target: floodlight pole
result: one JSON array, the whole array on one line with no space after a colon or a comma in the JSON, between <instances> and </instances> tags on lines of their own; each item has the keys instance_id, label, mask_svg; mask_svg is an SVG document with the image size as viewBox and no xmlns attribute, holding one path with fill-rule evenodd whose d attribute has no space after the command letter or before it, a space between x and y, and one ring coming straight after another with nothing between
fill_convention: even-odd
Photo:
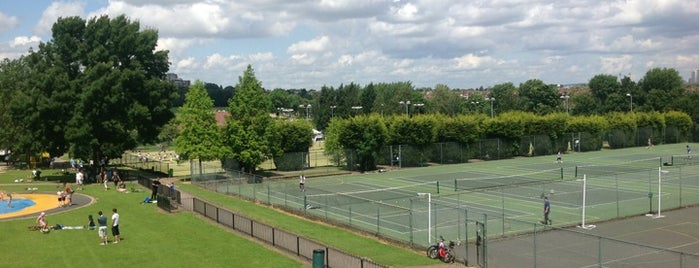
<instances>
[{"instance_id":1,"label":"floodlight pole","mask_svg":"<svg viewBox=\"0 0 699 268\"><path fill-rule=\"evenodd\" d=\"M431 209L432 205L431 198L431 193L417 193L418 196L422 197L427 196L428 200L428 244L431 244L432 230L431 218L432 216Z\"/></svg>"},{"instance_id":2,"label":"floodlight pole","mask_svg":"<svg viewBox=\"0 0 699 268\"><path fill-rule=\"evenodd\" d=\"M490 101L490 116L492 119L494 115L493 104L495 100L495 98L493 97L488 97L486 98L485 99L485 100Z\"/></svg>"},{"instance_id":3,"label":"floodlight pole","mask_svg":"<svg viewBox=\"0 0 699 268\"><path fill-rule=\"evenodd\" d=\"M627 93L626 96L630 97L630 112L633 112L633 95L631 93Z\"/></svg>"}]
</instances>

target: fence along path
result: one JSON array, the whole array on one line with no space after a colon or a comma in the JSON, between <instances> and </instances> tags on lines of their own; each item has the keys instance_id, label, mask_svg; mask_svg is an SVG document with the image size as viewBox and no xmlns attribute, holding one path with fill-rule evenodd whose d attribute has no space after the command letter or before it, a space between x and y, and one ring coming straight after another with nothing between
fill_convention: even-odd
<instances>
[{"instance_id":1,"label":"fence along path","mask_svg":"<svg viewBox=\"0 0 699 268\"><path fill-rule=\"evenodd\" d=\"M349 268L382 268L387 266L381 265L365 258L352 255L326 245L274 227L269 225L257 222L242 215L236 214L224 208L217 207L198 197L186 192L177 190L175 196L179 197L180 208L197 213L219 224L250 236L256 240L283 250L296 256L301 257L307 260L314 260L314 254L319 250L324 250L324 262L326 267ZM159 189L159 193L166 193L169 191L165 185L161 185Z\"/></svg>"}]
</instances>

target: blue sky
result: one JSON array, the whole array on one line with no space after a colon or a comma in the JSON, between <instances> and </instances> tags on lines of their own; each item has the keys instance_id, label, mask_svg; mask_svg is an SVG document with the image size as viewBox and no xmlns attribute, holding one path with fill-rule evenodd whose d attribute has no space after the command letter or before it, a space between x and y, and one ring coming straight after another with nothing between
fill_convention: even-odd
<instances>
[{"instance_id":1,"label":"blue sky","mask_svg":"<svg viewBox=\"0 0 699 268\"><path fill-rule=\"evenodd\" d=\"M159 30L158 49L170 50L171 71L188 80L200 80L227 86L236 84L245 67L250 63L265 88L298 88L317 89L324 85L337 86L351 82L357 83L411 81L416 87L433 87L437 84L444 84L452 88L486 87L505 82L521 83L529 79L540 79L549 84L585 83L596 74L628 75L637 82L651 67L674 68L687 80L692 70L699 69L699 1L675 0L626 0L622 1L572 0L494 0L484 1L438 0L146 0L28 1L0 0L0 58L16 58L51 38L51 26L58 17L77 16L88 18L105 14L111 16L123 14L145 26Z\"/></svg>"}]
</instances>

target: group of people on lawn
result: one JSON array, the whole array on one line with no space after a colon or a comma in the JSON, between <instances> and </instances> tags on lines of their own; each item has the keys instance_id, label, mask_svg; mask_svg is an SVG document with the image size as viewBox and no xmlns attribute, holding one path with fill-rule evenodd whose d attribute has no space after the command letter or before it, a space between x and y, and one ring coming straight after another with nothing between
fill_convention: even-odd
<instances>
[{"instance_id":1,"label":"group of people on lawn","mask_svg":"<svg viewBox=\"0 0 699 268\"><path fill-rule=\"evenodd\" d=\"M97 229L100 240L100 245L106 245L110 242L108 241L107 228L108 220L101 210L98 213L97 224L95 224L93 216L88 214L88 229L92 230ZM84 229L84 227L82 226L66 228L61 225L55 225L58 227L49 226L46 216L47 216L46 212L41 212L36 221L38 225L37 229L43 233L49 233L51 229ZM120 216L116 208L112 208L111 225L111 232L114 238L113 243L116 244L120 242L120 237L119 224Z\"/></svg>"}]
</instances>

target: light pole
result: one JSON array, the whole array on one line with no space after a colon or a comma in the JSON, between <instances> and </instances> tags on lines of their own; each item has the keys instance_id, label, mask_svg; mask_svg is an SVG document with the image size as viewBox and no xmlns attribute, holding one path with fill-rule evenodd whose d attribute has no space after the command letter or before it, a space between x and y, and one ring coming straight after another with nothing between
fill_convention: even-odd
<instances>
[{"instance_id":1,"label":"light pole","mask_svg":"<svg viewBox=\"0 0 699 268\"><path fill-rule=\"evenodd\" d=\"M568 101L570 97L566 92L565 94L560 96L561 99L564 100L566 111L567 114L569 114L569 105Z\"/></svg>"},{"instance_id":2,"label":"light pole","mask_svg":"<svg viewBox=\"0 0 699 268\"><path fill-rule=\"evenodd\" d=\"M408 107L411 103L410 101L400 101L399 104L404 105L405 105L406 115L407 116L409 116L409 112Z\"/></svg>"},{"instance_id":3,"label":"light pole","mask_svg":"<svg viewBox=\"0 0 699 268\"><path fill-rule=\"evenodd\" d=\"M489 97L485 98L485 100L490 101L490 105L491 111L490 116L492 119L494 115L493 108L493 103L495 100L495 98L493 97Z\"/></svg>"},{"instance_id":4,"label":"light pole","mask_svg":"<svg viewBox=\"0 0 699 268\"><path fill-rule=\"evenodd\" d=\"M627 93L626 96L630 97L630 112L633 112L633 97L631 93Z\"/></svg>"},{"instance_id":5,"label":"light pole","mask_svg":"<svg viewBox=\"0 0 699 268\"><path fill-rule=\"evenodd\" d=\"M299 105L299 108L305 108L306 110L306 119L308 120L310 117L309 111L311 108L312 107L311 104L306 104L308 105Z\"/></svg>"},{"instance_id":6,"label":"light pole","mask_svg":"<svg viewBox=\"0 0 699 268\"><path fill-rule=\"evenodd\" d=\"M418 107L422 107L425 105L422 103L414 103L413 106ZM420 110L415 110L418 111Z\"/></svg>"},{"instance_id":7,"label":"light pole","mask_svg":"<svg viewBox=\"0 0 699 268\"><path fill-rule=\"evenodd\" d=\"M331 107L330 105L331 111L331 119L334 118L334 109L338 107L334 105L332 105Z\"/></svg>"},{"instance_id":8,"label":"light pole","mask_svg":"<svg viewBox=\"0 0 699 268\"><path fill-rule=\"evenodd\" d=\"M431 221L432 216L431 209L432 205L431 200L431 193L418 193L416 194L420 197L424 197L426 196L428 200L428 244L432 244L431 243L432 226Z\"/></svg>"},{"instance_id":9,"label":"light pole","mask_svg":"<svg viewBox=\"0 0 699 268\"><path fill-rule=\"evenodd\" d=\"M361 106L353 106L350 108L356 112L355 114L359 112L363 107Z\"/></svg>"}]
</instances>

